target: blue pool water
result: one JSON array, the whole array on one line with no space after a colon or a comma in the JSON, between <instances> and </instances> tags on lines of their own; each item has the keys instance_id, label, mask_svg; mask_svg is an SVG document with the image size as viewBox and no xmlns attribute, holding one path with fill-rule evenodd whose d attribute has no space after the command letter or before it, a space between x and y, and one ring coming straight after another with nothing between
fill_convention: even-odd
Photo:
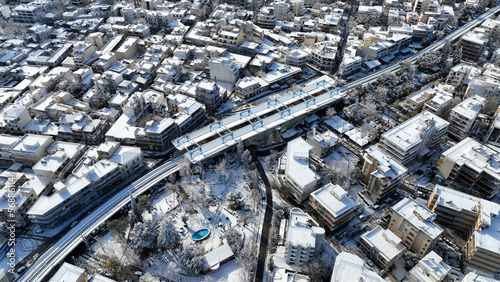
<instances>
[{"instance_id":1,"label":"blue pool water","mask_svg":"<svg viewBox=\"0 0 500 282\"><path fill-rule=\"evenodd\" d=\"M210 230L205 228L204 228L197 231L192 235L192 239L195 241L199 241L207 238L210 234Z\"/></svg>"}]
</instances>

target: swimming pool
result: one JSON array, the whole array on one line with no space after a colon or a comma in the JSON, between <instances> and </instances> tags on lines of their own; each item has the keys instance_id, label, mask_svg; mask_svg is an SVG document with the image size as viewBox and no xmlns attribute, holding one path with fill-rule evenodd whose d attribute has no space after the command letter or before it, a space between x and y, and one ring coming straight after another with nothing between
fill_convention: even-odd
<instances>
[{"instance_id":1,"label":"swimming pool","mask_svg":"<svg viewBox=\"0 0 500 282\"><path fill-rule=\"evenodd\" d=\"M199 230L194 233L193 232L192 239L195 241L200 241L206 239L210 234L210 230L205 228Z\"/></svg>"}]
</instances>

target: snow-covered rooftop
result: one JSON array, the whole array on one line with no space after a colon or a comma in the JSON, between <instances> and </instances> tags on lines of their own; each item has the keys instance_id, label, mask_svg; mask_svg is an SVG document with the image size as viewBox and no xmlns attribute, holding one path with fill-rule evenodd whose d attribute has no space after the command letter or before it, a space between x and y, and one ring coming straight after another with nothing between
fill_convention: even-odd
<instances>
[{"instance_id":1,"label":"snow-covered rooftop","mask_svg":"<svg viewBox=\"0 0 500 282\"><path fill-rule=\"evenodd\" d=\"M451 268L444 262L442 258L433 251L432 251L419 261L410 271L410 274L414 280L415 279L420 282L425 282L442 281L446 275L450 272Z\"/></svg>"},{"instance_id":2,"label":"snow-covered rooftop","mask_svg":"<svg viewBox=\"0 0 500 282\"><path fill-rule=\"evenodd\" d=\"M408 221L414 226L423 232L427 234L430 238L434 239L438 237L443 231L443 229L433 222L436 217L435 213L430 210L424 205L414 200L409 198L403 199L391 208L393 210Z\"/></svg>"},{"instance_id":3,"label":"snow-covered rooftop","mask_svg":"<svg viewBox=\"0 0 500 282\"><path fill-rule=\"evenodd\" d=\"M371 270L367 267L362 259L356 255L346 252L341 252L336 258L332 276L330 282L353 282L357 281L376 282L382 282L384 281L378 274Z\"/></svg>"},{"instance_id":4,"label":"snow-covered rooftop","mask_svg":"<svg viewBox=\"0 0 500 282\"><path fill-rule=\"evenodd\" d=\"M407 248L401 243L401 239L388 229L384 230L381 226L377 225L376 227L369 231L363 234L361 238L373 248L377 249L386 261L390 261L401 253Z\"/></svg>"},{"instance_id":5,"label":"snow-covered rooftop","mask_svg":"<svg viewBox=\"0 0 500 282\"><path fill-rule=\"evenodd\" d=\"M310 195L318 202L335 218L337 218L348 212L353 210L355 208L356 204L348 195L344 189L338 185L333 185L332 183L328 183L328 184L317 190Z\"/></svg>"},{"instance_id":6,"label":"snow-covered rooftop","mask_svg":"<svg viewBox=\"0 0 500 282\"><path fill-rule=\"evenodd\" d=\"M288 224L288 230L286 238L286 243L293 246L314 247L316 244L316 235L324 235L325 231L323 228L319 227L317 223L306 213L297 208L293 208L290 212L290 216Z\"/></svg>"},{"instance_id":7,"label":"snow-covered rooftop","mask_svg":"<svg viewBox=\"0 0 500 282\"><path fill-rule=\"evenodd\" d=\"M424 111L410 119L386 132L381 137L385 139L391 144L401 148L405 151L412 147L421 142L421 132L427 129L427 128L432 121L436 123L434 125L437 130L441 130L449 125L449 123L441 118L427 111Z\"/></svg>"},{"instance_id":8,"label":"snow-covered rooftop","mask_svg":"<svg viewBox=\"0 0 500 282\"><path fill-rule=\"evenodd\" d=\"M312 185L318 181L319 177L309 166L309 155L310 151L313 147L309 144L303 139L300 137L289 142L287 146L287 153L285 173L291 179L299 186L303 188Z\"/></svg>"}]
</instances>

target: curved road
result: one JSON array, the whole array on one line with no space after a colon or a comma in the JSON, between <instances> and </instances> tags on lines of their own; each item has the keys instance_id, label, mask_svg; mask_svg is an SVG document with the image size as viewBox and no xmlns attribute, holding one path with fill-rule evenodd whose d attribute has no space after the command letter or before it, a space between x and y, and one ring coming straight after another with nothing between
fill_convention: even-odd
<instances>
[{"instance_id":1,"label":"curved road","mask_svg":"<svg viewBox=\"0 0 500 282\"><path fill-rule=\"evenodd\" d=\"M179 156L158 167L122 190L82 220L56 243L36 261L18 281L42 281L52 270L56 266L88 236L95 229L100 225L105 223L110 217L126 205L130 200L129 191L132 191L133 196L136 197L151 188L164 178L178 171L180 162L184 156Z\"/></svg>"},{"instance_id":2,"label":"curved road","mask_svg":"<svg viewBox=\"0 0 500 282\"><path fill-rule=\"evenodd\" d=\"M18 281L42 281L46 275L50 273L54 267L58 265L66 256L82 242L82 237L87 237L95 229L102 224L114 214L129 202L129 191L132 190L134 197L142 194L161 180L179 169L178 165L183 156L175 158L152 171L140 179L125 188L82 220L56 243L35 262ZM407 59L412 63L420 56L428 52L438 50L443 47L447 40L454 41L467 32L500 10L500 4L460 28L441 40L435 43L418 53ZM396 63L386 68L339 88L345 90L376 80L381 75L389 72L393 73L399 70L399 64Z\"/></svg>"}]
</instances>

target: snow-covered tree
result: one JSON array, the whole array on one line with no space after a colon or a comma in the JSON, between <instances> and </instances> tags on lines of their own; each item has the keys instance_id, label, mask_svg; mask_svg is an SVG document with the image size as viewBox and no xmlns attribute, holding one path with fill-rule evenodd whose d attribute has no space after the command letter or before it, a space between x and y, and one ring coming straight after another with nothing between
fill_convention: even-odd
<instances>
[{"instance_id":1,"label":"snow-covered tree","mask_svg":"<svg viewBox=\"0 0 500 282\"><path fill-rule=\"evenodd\" d=\"M362 135L364 136L368 136L372 140L377 137L378 133L378 131L376 127L376 123L372 122L366 122L359 128L360 130Z\"/></svg>"},{"instance_id":2,"label":"snow-covered tree","mask_svg":"<svg viewBox=\"0 0 500 282\"><path fill-rule=\"evenodd\" d=\"M218 162L216 166L215 171L221 178L224 177L226 177L227 173L226 164L226 158L224 157Z\"/></svg>"},{"instance_id":3,"label":"snow-covered tree","mask_svg":"<svg viewBox=\"0 0 500 282\"><path fill-rule=\"evenodd\" d=\"M139 278L139 282L158 282L162 281L158 278L149 273L146 273Z\"/></svg>"},{"instance_id":4,"label":"snow-covered tree","mask_svg":"<svg viewBox=\"0 0 500 282\"><path fill-rule=\"evenodd\" d=\"M160 222L158 229L157 248L164 250L172 250L179 246L181 239L180 235L176 228L170 220L164 219Z\"/></svg>"},{"instance_id":5,"label":"snow-covered tree","mask_svg":"<svg viewBox=\"0 0 500 282\"><path fill-rule=\"evenodd\" d=\"M290 10L290 13L289 11L285 17L285 21L291 22L294 21L295 15L292 10L291 12Z\"/></svg>"},{"instance_id":6,"label":"snow-covered tree","mask_svg":"<svg viewBox=\"0 0 500 282\"><path fill-rule=\"evenodd\" d=\"M191 166L191 164L188 159L184 158L183 160L182 158L179 168L179 172L180 176L184 179L191 177L193 172Z\"/></svg>"},{"instance_id":7,"label":"snow-covered tree","mask_svg":"<svg viewBox=\"0 0 500 282\"><path fill-rule=\"evenodd\" d=\"M123 237L124 237L129 224L127 219L125 218L120 218L122 219L117 219L109 222L107 225L107 229L111 231L112 231L112 235L119 235Z\"/></svg>"},{"instance_id":8,"label":"snow-covered tree","mask_svg":"<svg viewBox=\"0 0 500 282\"><path fill-rule=\"evenodd\" d=\"M243 161L242 160L243 153L245 149L242 141L240 140L237 145L236 148L236 157L238 161L239 162Z\"/></svg>"},{"instance_id":9,"label":"snow-covered tree","mask_svg":"<svg viewBox=\"0 0 500 282\"><path fill-rule=\"evenodd\" d=\"M234 192L229 192L226 197L226 199L228 202L228 207L233 210L238 210L242 208L243 204L241 199L241 195Z\"/></svg>"},{"instance_id":10,"label":"snow-covered tree","mask_svg":"<svg viewBox=\"0 0 500 282\"><path fill-rule=\"evenodd\" d=\"M311 280L312 281L322 281L328 278L329 273L327 271L328 267L325 263L324 255L319 258L319 259L311 261L310 261L304 266L303 271Z\"/></svg>"},{"instance_id":11,"label":"snow-covered tree","mask_svg":"<svg viewBox=\"0 0 500 282\"><path fill-rule=\"evenodd\" d=\"M346 176L347 169L347 165L345 162L339 161L334 161L331 163L325 163L323 167L320 170L321 174L325 177L333 184L335 184L344 185L347 175Z\"/></svg>"},{"instance_id":12,"label":"snow-covered tree","mask_svg":"<svg viewBox=\"0 0 500 282\"><path fill-rule=\"evenodd\" d=\"M137 202L137 206L139 210L141 213L147 211L151 213L152 211L156 209L155 207L149 199L147 195L143 195L141 196L140 196Z\"/></svg>"},{"instance_id":13,"label":"snow-covered tree","mask_svg":"<svg viewBox=\"0 0 500 282\"><path fill-rule=\"evenodd\" d=\"M333 118L337 113L335 109L333 108L328 108L325 115L326 118L329 119Z\"/></svg>"},{"instance_id":14,"label":"snow-covered tree","mask_svg":"<svg viewBox=\"0 0 500 282\"><path fill-rule=\"evenodd\" d=\"M144 222L139 222L135 224L132 230L131 246L139 252L147 252L155 249L156 245L156 239L158 236L158 232L153 226L152 222L148 221Z\"/></svg>"},{"instance_id":15,"label":"snow-covered tree","mask_svg":"<svg viewBox=\"0 0 500 282\"><path fill-rule=\"evenodd\" d=\"M250 153L248 149L245 149L242 154L241 158L242 162L245 166L249 166L252 162L252 158Z\"/></svg>"},{"instance_id":16,"label":"snow-covered tree","mask_svg":"<svg viewBox=\"0 0 500 282\"><path fill-rule=\"evenodd\" d=\"M207 266L200 250L191 246L187 246L189 247L184 248L180 254L179 261L183 269L186 274L196 276L207 269Z\"/></svg>"},{"instance_id":17,"label":"snow-covered tree","mask_svg":"<svg viewBox=\"0 0 500 282\"><path fill-rule=\"evenodd\" d=\"M244 245L244 239L243 234L234 228L230 228L225 234L225 237L229 246L230 246L232 250L236 255L240 252Z\"/></svg>"},{"instance_id":18,"label":"snow-covered tree","mask_svg":"<svg viewBox=\"0 0 500 282\"><path fill-rule=\"evenodd\" d=\"M242 277L238 280L243 281L249 281L253 280L256 268L257 249L254 244L247 244L240 252L236 257L236 262L243 268Z\"/></svg>"}]
</instances>

